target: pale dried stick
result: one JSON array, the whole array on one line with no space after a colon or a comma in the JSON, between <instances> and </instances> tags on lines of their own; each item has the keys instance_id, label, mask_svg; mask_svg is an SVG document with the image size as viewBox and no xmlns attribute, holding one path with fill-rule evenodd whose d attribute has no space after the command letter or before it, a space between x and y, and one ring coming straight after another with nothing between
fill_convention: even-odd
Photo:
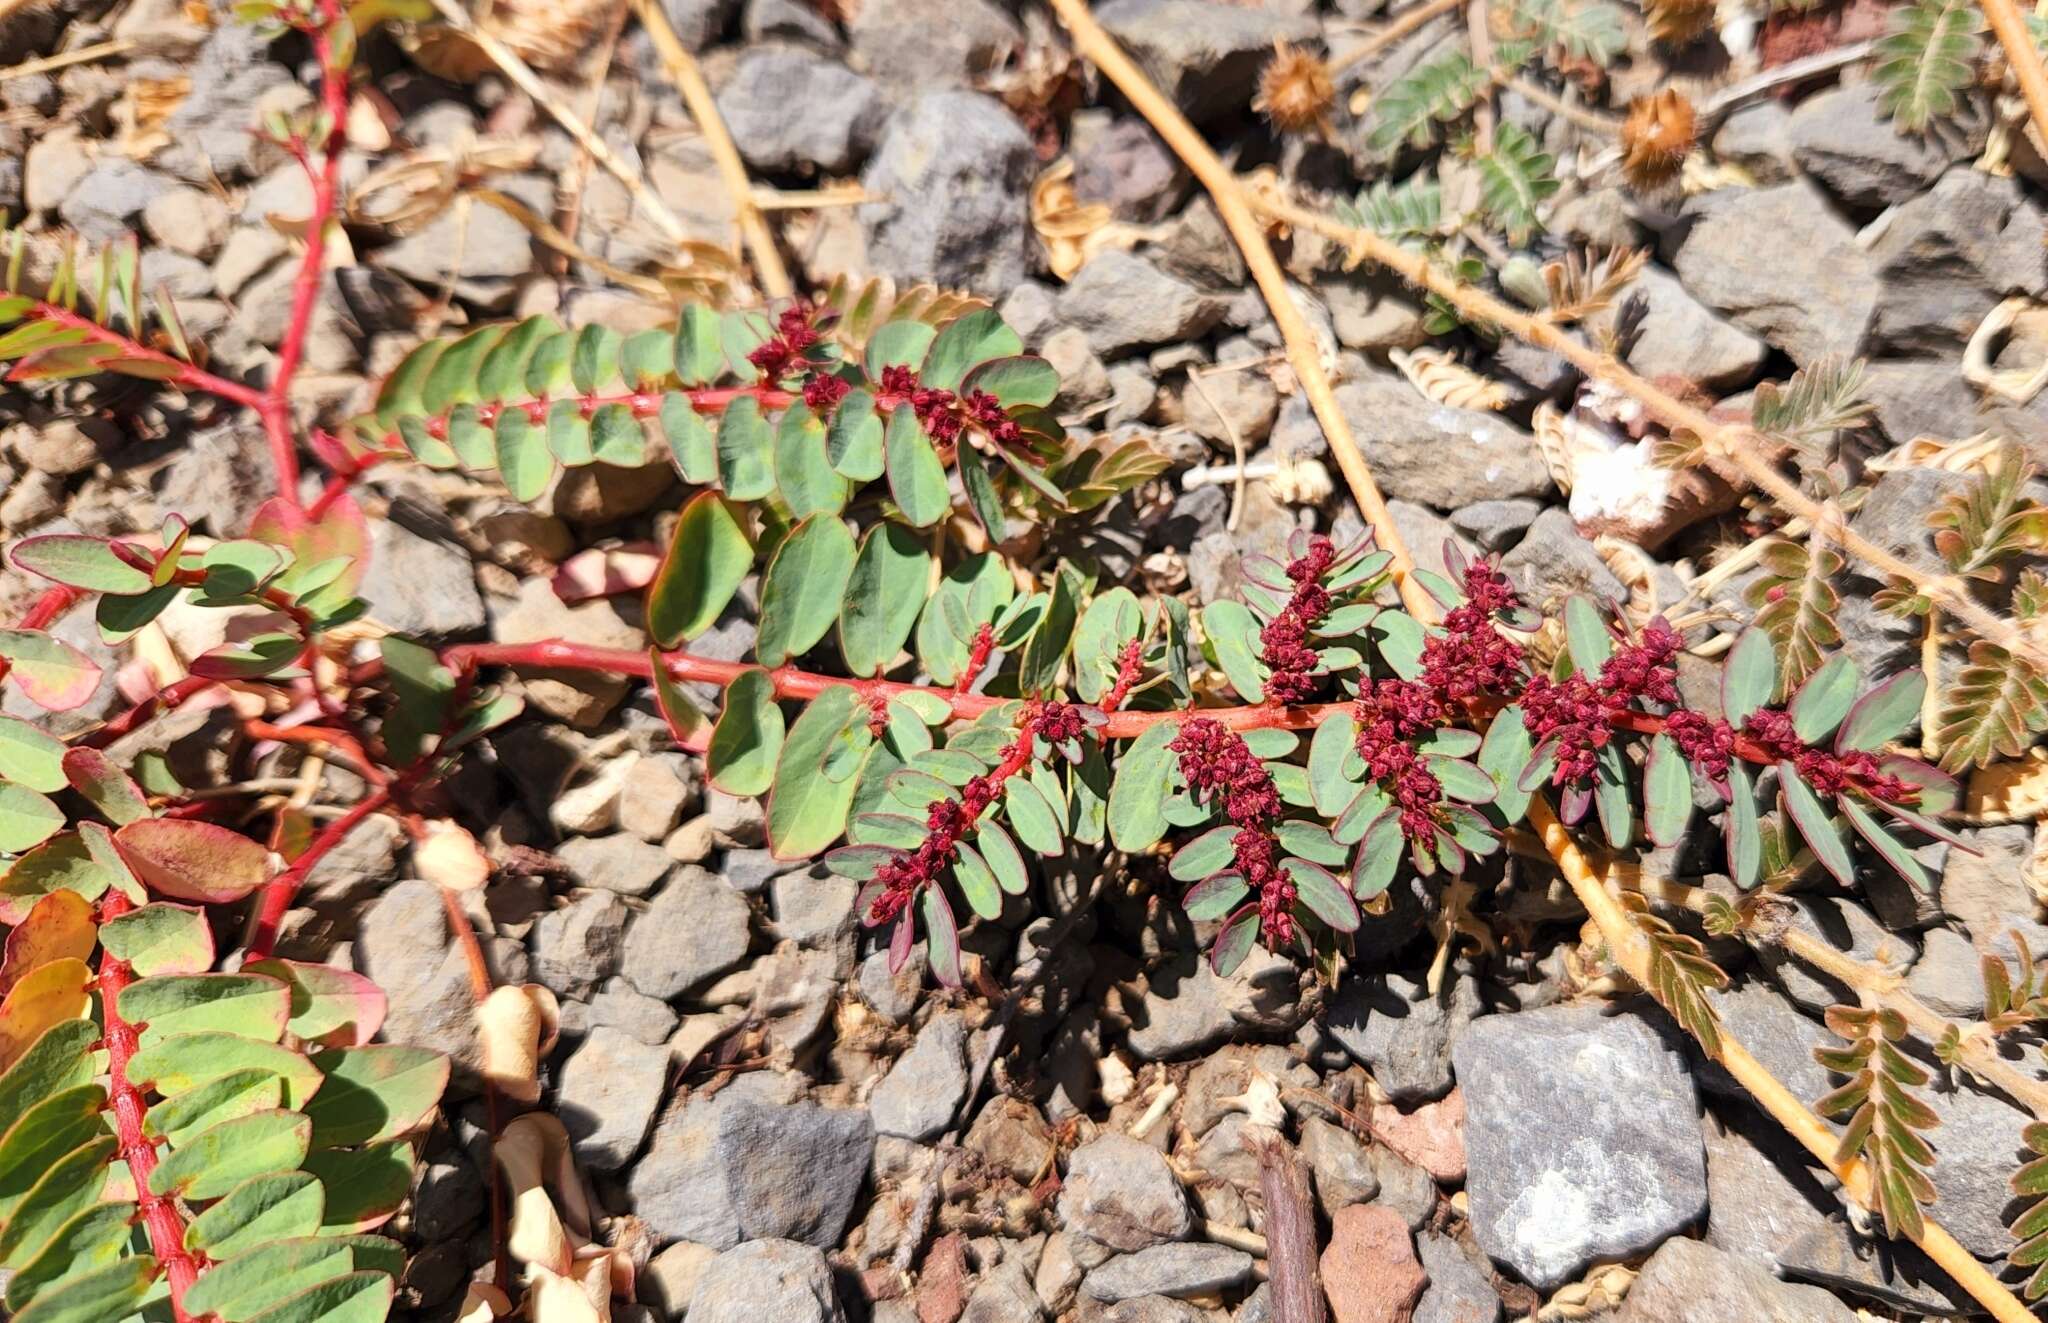
<instances>
[{"instance_id":1,"label":"pale dried stick","mask_svg":"<svg viewBox=\"0 0 2048 1323\"><path fill-rule=\"evenodd\" d=\"M772 233L755 202L747 172L698 65L669 22L658 0L632 0L634 11L645 28L714 159L726 189L732 197L742 238L753 262L762 292L771 299L788 298L794 289Z\"/></svg>"},{"instance_id":2,"label":"pale dried stick","mask_svg":"<svg viewBox=\"0 0 2048 1323\"><path fill-rule=\"evenodd\" d=\"M2044 72L2042 60L2023 18L2012 0L1978 0L2018 82L2036 130L2044 142L2048 142L2048 72Z\"/></svg>"},{"instance_id":3,"label":"pale dried stick","mask_svg":"<svg viewBox=\"0 0 2048 1323\"><path fill-rule=\"evenodd\" d=\"M1427 2L1410 8L1375 31L1363 42L1330 62L1330 71L1333 75L1382 50L1420 28L1433 19L1458 8L1465 0L1427 0Z\"/></svg>"},{"instance_id":4,"label":"pale dried stick","mask_svg":"<svg viewBox=\"0 0 2048 1323\"><path fill-rule=\"evenodd\" d=\"M125 53L136 45L132 40L121 39L98 43L72 51L60 53L32 60L0 70L0 82L52 71Z\"/></svg>"},{"instance_id":5,"label":"pale dried stick","mask_svg":"<svg viewBox=\"0 0 2048 1323\"><path fill-rule=\"evenodd\" d=\"M1378 545L1392 556L1390 568L1405 605L1418 619L1434 620L1440 615L1435 602L1412 576L1413 562L1339 404L1310 328L1294 302L1286 280L1237 179L1185 117L1166 99L1093 17L1085 0L1050 0L1080 54L1097 67L1151 124L1209 192L1220 216L1238 246L1282 336L1290 362L1367 523L1376 531Z\"/></svg>"},{"instance_id":6,"label":"pale dried stick","mask_svg":"<svg viewBox=\"0 0 2048 1323\"><path fill-rule=\"evenodd\" d=\"M669 240L681 247L691 239L682 223L636 171L624 161L549 88L518 55L497 38L479 28L455 0L432 0L435 9L449 25L469 37L512 83L544 109L599 164L621 182L636 203Z\"/></svg>"}]
</instances>

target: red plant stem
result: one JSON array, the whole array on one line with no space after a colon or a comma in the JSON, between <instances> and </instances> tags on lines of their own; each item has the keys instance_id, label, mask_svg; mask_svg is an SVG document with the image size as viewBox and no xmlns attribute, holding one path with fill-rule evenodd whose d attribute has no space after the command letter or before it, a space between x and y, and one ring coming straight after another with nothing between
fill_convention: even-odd
<instances>
[{"instance_id":1,"label":"red plant stem","mask_svg":"<svg viewBox=\"0 0 2048 1323\"><path fill-rule=\"evenodd\" d=\"M104 749L161 714L175 709L199 694L212 688L221 682L206 677L188 676L146 698L75 741L79 747Z\"/></svg>"},{"instance_id":2,"label":"red plant stem","mask_svg":"<svg viewBox=\"0 0 2048 1323\"><path fill-rule=\"evenodd\" d=\"M307 877L320 860L343 841L358 824L390 803L390 792L380 787L325 828L289 867L265 885L254 920L246 958L252 960L267 957L274 948L283 918Z\"/></svg>"},{"instance_id":3,"label":"red plant stem","mask_svg":"<svg viewBox=\"0 0 2048 1323\"><path fill-rule=\"evenodd\" d=\"M355 765L358 771L374 786L381 789L389 784L390 777L378 763L370 757L360 740L352 733L315 726L298 726L286 727L258 719L243 722L243 731L253 739L308 746L329 746Z\"/></svg>"},{"instance_id":4,"label":"red plant stem","mask_svg":"<svg viewBox=\"0 0 2048 1323\"><path fill-rule=\"evenodd\" d=\"M139 1029L119 1015L119 997L133 980L132 967L102 950L97 982L105 1028L104 1045L108 1055L111 1097L121 1155L131 1173L142 1217L155 1256L167 1275L173 1315L177 1323L190 1323L192 1317L182 1305L185 1295L199 1278L200 1262L184 1247L185 1228L174 1198L150 1192L150 1179L158 1164L155 1143L143 1134L147 1105L140 1088L128 1078L128 1065L138 1050ZM101 899L99 917L104 922L133 910L132 902L118 891L110 891Z\"/></svg>"},{"instance_id":5,"label":"red plant stem","mask_svg":"<svg viewBox=\"0 0 2048 1323\"><path fill-rule=\"evenodd\" d=\"M1131 689L1142 673L1142 640L1133 637L1122 649L1119 660L1118 674L1110 689L1104 694L1101 706L1105 713L1114 712L1121 708Z\"/></svg>"},{"instance_id":6,"label":"red plant stem","mask_svg":"<svg viewBox=\"0 0 2048 1323\"><path fill-rule=\"evenodd\" d=\"M970 646L969 659L954 688L955 694L967 694L986 666L994 645L994 634L992 624L984 622L978 629Z\"/></svg>"},{"instance_id":7,"label":"red plant stem","mask_svg":"<svg viewBox=\"0 0 2048 1323\"><path fill-rule=\"evenodd\" d=\"M183 360L150 348L61 305L39 300L34 306L34 318L83 332L86 341L117 347L122 358L141 360L165 369L164 380L188 392L204 392L247 408L261 409L263 396L256 389L216 375Z\"/></svg>"},{"instance_id":8,"label":"red plant stem","mask_svg":"<svg viewBox=\"0 0 2048 1323\"><path fill-rule=\"evenodd\" d=\"M532 643L457 645L442 652L443 663L459 673L485 665L585 671L652 679L652 668L647 653L550 640ZM1113 711L1076 705L1103 718L1096 730L1103 739L1131 739L1162 721L1179 722L1198 715L1237 731L1261 729L1311 730L1333 714L1351 712L1352 702L1294 706L1265 704L1163 711ZM850 688L865 699L886 699L894 694L913 691L945 697L956 719L971 719L1012 699L881 680L847 679L806 672L788 664L770 671L777 697L807 701L834 686ZM670 676L677 680L726 685L745 670L758 669L749 663L701 658L680 650L662 654ZM1654 735L1665 729L1665 717L1626 710L1609 716L1615 728ZM1771 766L1780 760L1749 737L1737 735L1735 750L1744 760ZM1472 717L1484 719L1508 705L1504 700L1488 697L1468 704ZM381 663L372 660L351 673L352 684L371 680L381 673Z\"/></svg>"},{"instance_id":9,"label":"red plant stem","mask_svg":"<svg viewBox=\"0 0 2048 1323\"><path fill-rule=\"evenodd\" d=\"M319 0L319 21L308 32L320 70L321 100L328 126L318 169L306 162L312 188L312 203L306 226L304 251L294 283L291 311L271 381L257 406L265 426L281 497L293 508L300 508L296 444L288 392L301 362L325 271L326 239L337 199L349 104L349 74L336 60L330 28L342 18L338 0Z\"/></svg>"}]
</instances>

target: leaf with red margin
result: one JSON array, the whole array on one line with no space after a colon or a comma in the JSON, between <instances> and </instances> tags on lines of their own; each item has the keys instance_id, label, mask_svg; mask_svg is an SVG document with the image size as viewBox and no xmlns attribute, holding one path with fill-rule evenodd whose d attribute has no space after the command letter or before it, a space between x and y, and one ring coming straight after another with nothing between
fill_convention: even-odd
<instances>
[{"instance_id":1,"label":"leaf with red margin","mask_svg":"<svg viewBox=\"0 0 2048 1323\"><path fill-rule=\"evenodd\" d=\"M194 819L148 818L124 825L114 835L115 844L148 889L175 899L219 904L242 899L270 878L269 854L259 843L224 827Z\"/></svg>"},{"instance_id":2,"label":"leaf with red margin","mask_svg":"<svg viewBox=\"0 0 2048 1323\"><path fill-rule=\"evenodd\" d=\"M299 565L313 566L337 557L349 557L350 564L335 581L346 595L357 591L369 564L369 538L366 516L352 496L345 494L334 501L316 522L307 512L277 497L260 506L251 522L248 537L286 547L292 551Z\"/></svg>"},{"instance_id":3,"label":"leaf with red margin","mask_svg":"<svg viewBox=\"0 0 2048 1323\"><path fill-rule=\"evenodd\" d=\"M0 629L0 659L12 664L11 674L24 693L38 705L52 712L74 709L86 702L96 690L102 675L102 669L81 651L40 630Z\"/></svg>"},{"instance_id":4,"label":"leaf with red margin","mask_svg":"<svg viewBox=\"0 0 2048 1323\"><path fill-rule=\"evenodd\" d=\"M386 994L371 980L354 972L321 965L271 958L247 963L245 972L263 974L284 982L291 990L289 1031L302 1040L330 1047L358 1047L371 1042L384 1021L388 1004Z\"/></svg>"},{"instance_id":5,"label":"leaf with red margin","mask_svg":"<svg viewBox=\"0 0 2048 1323\"><path fill-rule=\"evenodd\" d=\"M36 902L23 923L11 930L6 938L4 960L0 960L0 996L4 996L29 971L57 960L68 958L84 960L90 956L98 937L91 904L76 892L62 890L49 893Z\"/></svg>"},{"instance_id":6,"label":"leaf with red margin","mask_svg":"<svg viewBox=\"0 0 2048 1323\"><path fill-rule=\"evenodd\" d=\"M152 816L146 796L131 778L98 750L87 748L74 748L67 751L62 760L62 767L69 784L118 826Z\"/></svg>"}]
</instances>

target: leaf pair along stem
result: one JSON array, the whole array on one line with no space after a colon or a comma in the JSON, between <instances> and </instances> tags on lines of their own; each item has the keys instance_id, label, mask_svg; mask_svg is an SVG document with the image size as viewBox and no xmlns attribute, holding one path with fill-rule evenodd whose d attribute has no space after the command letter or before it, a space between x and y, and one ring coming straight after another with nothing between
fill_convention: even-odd
<instances>
[{"instance_id":1,"label":"leaf pair along stem","mask_svg":"<svg viewBox=\"0 0 2048 1323\"><path fill-rule=\"evenodd\" d=\"M1819 523L1827 514L1775 469L1752 430L1723 426L1544 320L1521 313L1366 229L1346 226L1316 212L1250 192L1094 18L1085 0L1049 0L1081 55L1105 74L1202 181L1267 296L1303 385L1359 502L1361 513L1387 548L1401 547L1400 537L1334 400L1310 339L1289 298L1253 212L1337 240L1424 290L1440 295L1470 321L1493 324L1539 347L1557 352L1585 373L1629 393L1665 426L1698 435L1711 463L1749 478L1789 510ZM1652 987L1650 939L1608 889L1541 794L1527 807L1531 823L1614 953L1615 960L1640 986ZM1718 1058L1761 1105L1840 1178L1849 1197L1868 1210L1879 1206L1871 1174L1859 1159L1838 1160L1835 1133L1732 1036L1722 1033ZM1981 605L1953 578L1934 579L1845 529L1838 533L1844 547L1885 573L1908 580L1952 616L2048 670L2048 651ZM1941 1267L2002 1323L2022 1323L2033 1314L1940 1225L1929 1219L1915 1239ZM1411 596L1408 557L1396 552L1404 598ZM2040 68L2028 41L2024 58ZM1986 6L2010 6L2011 0L1984 0ZM1420 619L1435 618L1426 601Z\"/></svg>"}]
</instances>

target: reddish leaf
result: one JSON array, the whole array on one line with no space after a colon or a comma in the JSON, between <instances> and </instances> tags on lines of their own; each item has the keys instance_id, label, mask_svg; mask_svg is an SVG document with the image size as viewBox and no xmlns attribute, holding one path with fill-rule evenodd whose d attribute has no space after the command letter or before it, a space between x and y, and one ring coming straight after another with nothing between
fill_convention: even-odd
<instances>
[{"instance_id":1,"label":"reddish leaf","mask_svg":"<svg viewBox=\"0 0 2048 1323\"><path fill-rule=\"evenodd\" d=\"M120 852L148 888L173 899L215 903L239 900L269 879L269 853L255 841L223 827L195 819L150 818L128 823L113 836Z\"/></svg>"},{"instance_id":2,"label":"reddish leaf","mask_svg":"<svg viewBox=\"0 0 2048 1323\"><path fill-rule=\"evenodd\" d=\"M300 565L311 565L342 556L350 557L351 564L336 580L344 593L355 593L368 567L369 540L365 515L352 496L345 494L333 502L316 522L305 511L277 497L263 503L252 519L249 532L250 538L283 546L292 551Z\"/></svg>"},{"instance_id":3,"label":"reddish leaf","mask_svg":"<svg viewBox=\"0 0 2048 1323\"><path fill-rule=\"evenodd\" d=\"M91 904L76 892L64 890L49 893L36 902L24 921L7 935L4 961L0 961L0 995L5 995L27 972L56 960L68 958L83 960L89 957L98 939Z\"/></svg>"},{"instance_id":4,"label":"reddish leaf","mask_svg":"<svg viewBox=\"0 0 2048 1323\"><path fill-rule=\"evenodd\" d=\"M82 652L40 630L0 629L0 659L12 664L11 676L30 699L49 711L63 711L79 707L93 695L101 679L101 668Z\"/></svg>"}]
</instances>

